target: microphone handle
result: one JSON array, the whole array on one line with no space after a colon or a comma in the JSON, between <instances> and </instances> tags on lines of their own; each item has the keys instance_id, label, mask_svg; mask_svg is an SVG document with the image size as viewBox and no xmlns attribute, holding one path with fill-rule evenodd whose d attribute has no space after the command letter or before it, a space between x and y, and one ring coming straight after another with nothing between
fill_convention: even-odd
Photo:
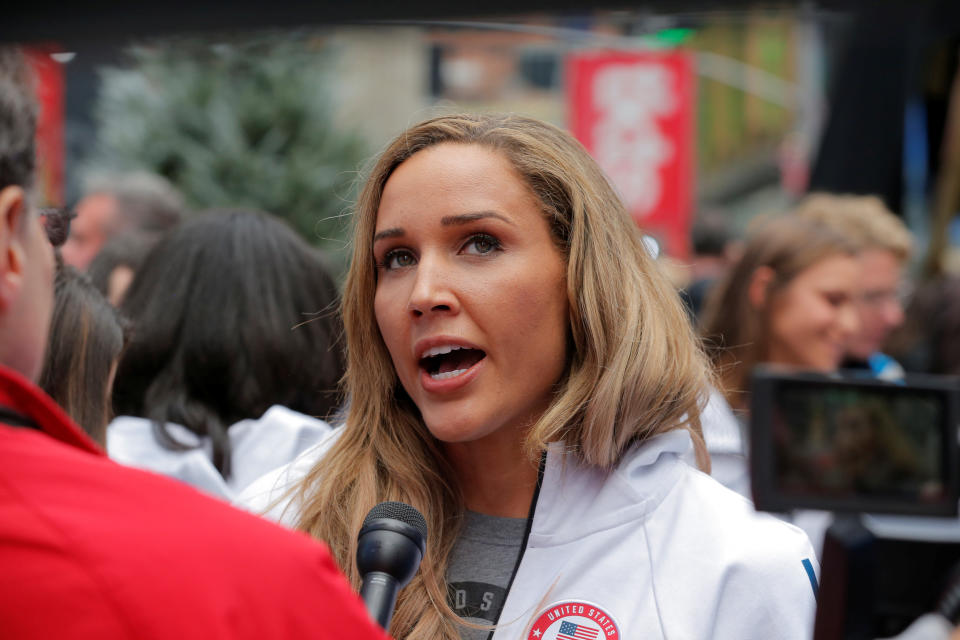
<instances>
[{"instance_id":1,"label":"microphone handle","mask_svg":"<svg viewBox=\"0 0 960 640\"><path fill-rule=\"evenodd\" d=\"M397 580L385 572L373 571L363 576L360 594L369 614L384 630L388 630L394 612L399 586Z\"/></svg>"}]
</instances>

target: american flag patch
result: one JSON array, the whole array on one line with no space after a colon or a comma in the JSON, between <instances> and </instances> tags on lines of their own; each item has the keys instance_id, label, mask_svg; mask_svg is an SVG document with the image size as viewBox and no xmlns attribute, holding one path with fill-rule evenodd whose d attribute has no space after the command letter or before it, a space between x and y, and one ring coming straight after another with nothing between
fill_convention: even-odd
<instances>
[{"instance_id":1,"label":"american flag patch","mask_svg":"<svg viewBox=\"0 0 960 640\"><path fill-rule=\"evenodd\" d=\"M565 600L553 603L541 611L532 624L524 637L525 640L621 640L622 637L617 623L607 610L596 604L583 600Z\"/></svg>"},{"instance_id":2,"label":"american flag patch","mask_svg":"<svg viewBox=\"0 0 960 640\"><path fill-rule=\"evenodd\" d=\"M557 635L557 640L596 640L599 630L583 625L578 625L567 621L563 621Z\"/></svg>"}]
</instances>

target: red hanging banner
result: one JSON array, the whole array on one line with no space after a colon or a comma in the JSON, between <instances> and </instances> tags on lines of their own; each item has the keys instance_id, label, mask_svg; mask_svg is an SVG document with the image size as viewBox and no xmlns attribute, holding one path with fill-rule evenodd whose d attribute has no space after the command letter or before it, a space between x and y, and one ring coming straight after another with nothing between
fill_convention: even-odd
<instances>
[{"instance_id":1,"label":"red hanging banner","mask_svg":"<svg viewBox=\"0 0 960 640\"><path fill-rule=\"evenodd\" d=\"M691 57L685 51L651 52L588 52L569 55L566 67L570 130L592 154L617 188L628 210L642 229L659 240L671 256L688 258L691 213L693 200L693 125L694 81Z\"/></svg>"},{"instance_id":2,"label":"red hanging banner","mask_svg":"<svg viewBox=\"0 0 960 640\"><path fill-rule=\"evenodd\" d=\"M37 99L39 106L39 116L37 126L37 162L38 194L43 205L62 206L64 197L64 77L62 65L51 57L50 53L59 50L55 47L36 46L24 49L25 56L35 75Z\"/></svg>"}]
</instances>

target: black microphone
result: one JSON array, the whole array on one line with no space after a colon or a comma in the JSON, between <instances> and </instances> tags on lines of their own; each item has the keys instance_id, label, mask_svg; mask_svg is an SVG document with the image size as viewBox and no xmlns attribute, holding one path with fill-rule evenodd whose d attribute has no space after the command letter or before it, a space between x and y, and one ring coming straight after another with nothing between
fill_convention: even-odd
<instances>
[{"instance_id":1,"label":"black microphone","mask_svg":"<svg viewBox=\"0 0 960 640\"><path fill-rule=\"evenodd\" d=\"M357 566L362 578L360 595L371 617L384 629L388 630L394 611L398 590L407 584L417 572L425 550L427 527L423 515L413 507L401 502L384 502L375 506L368 514L358 535Z\"/></svg>"}]
</instances>

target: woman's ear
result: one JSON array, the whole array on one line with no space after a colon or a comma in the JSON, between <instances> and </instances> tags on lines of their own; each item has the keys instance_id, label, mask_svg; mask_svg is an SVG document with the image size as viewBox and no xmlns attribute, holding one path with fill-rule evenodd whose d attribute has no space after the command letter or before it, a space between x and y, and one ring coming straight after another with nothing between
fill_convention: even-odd
<instances>
[{"instance_id":1,"label":"woman's ear","mask_svg":"<svg viewBox=\"0 0 960 640\"><path fill-rule=\"evenodd\" d=\"M749 302L754 309L761 309L766 306L769 296L769 289L776 275L773 269L767 266L760 266L751 275L747 293Z\"/></svg>"}]
</instances>

